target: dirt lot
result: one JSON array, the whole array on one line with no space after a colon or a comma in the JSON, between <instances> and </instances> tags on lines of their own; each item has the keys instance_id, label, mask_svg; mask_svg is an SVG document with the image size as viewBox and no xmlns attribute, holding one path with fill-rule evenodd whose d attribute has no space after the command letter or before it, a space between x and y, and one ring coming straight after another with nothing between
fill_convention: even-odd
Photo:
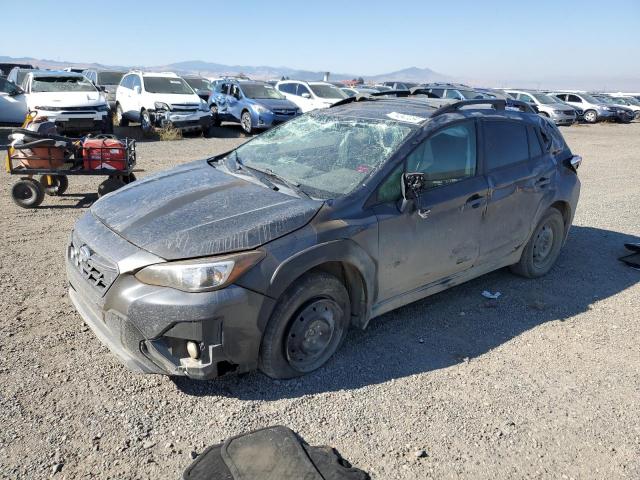
<instances>
[{"instance_id":1,"label":"dirt lot","mask_svg":"<svg viewBox=\"0 0 640 480\"><path fill-rule=\"evenodd\" d=\"M640 272L618 263L625 241L640 241L640 187L640 122L628 125L576 126L562 129L571 147L585 159L580 171L582 194L573 229L557 266L547 277L530 282L501 270L378 318L366 332L353 331L337 357L322 370L297 381L275 382L258 373L199 383L158 376L139 376L126 371L83 323L68 301L63 264L65 244L75 221L94 200L99 179L71 178L69 191L63 198L48 198L40 209L28 212L13 205L9 193L13 178L3 174L0 180L0 426L0 478L179 478L194 453L233 434L268 425L284 424L300 432L311 444L330 444L377 479L465 478L470 479L560 478L589 479L640 479ZM192 138L174 142L139 143L140 176L222 151L243 141L238 131L226 129L224 139ZM503 292L498 301L488 302L479 294L484 290ZM426 450L426 457L417 458L416 450Z\"/></svg>"}]
</instances>

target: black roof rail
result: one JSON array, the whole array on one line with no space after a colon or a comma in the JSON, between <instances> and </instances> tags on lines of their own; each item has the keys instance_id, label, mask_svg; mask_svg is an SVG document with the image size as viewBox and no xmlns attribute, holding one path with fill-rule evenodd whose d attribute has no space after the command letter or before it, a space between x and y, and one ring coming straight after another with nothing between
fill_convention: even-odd
<instances>
[{"instance_id":1,"label":"black roof rail","mask_svg":"<svg viewBox=\"0 0 640 480\"><path fill-rule=\"evenodd\" d=\"M432 114L432 118L443 114L455 112L464 107L476 105L491 105L497 110L505 110L507 106L514 107L518 107L523 112L536 114L535 110L530 105L525 102L517 100L495 99L475 99L471 100L463 100L440 108Z\"/></svg>"},{"instance_id":2,"label":"black roof rail","mask_svg":"<svg viewBox=\"0 0 640 480\"><path fill-rule=\"evenodd\" d=\"M371 99L369 94L358 94L353 96L342 99L330 105L329 108L331 108L347 104L354 102L364 101L369 100L373 100Z\"/></svg>"},{"instance_id":3,"label":"black roof rail","mask_svg":"<svg viewBox=\"0 0 640 480\"><path fill-rule=\"evenodd\" d=\"M390 95L398 97L407 97L411 94L410 90L389 90L385 91L381 91L369 94L370 96L377 97Z\"/></svg>"}]
</instances>

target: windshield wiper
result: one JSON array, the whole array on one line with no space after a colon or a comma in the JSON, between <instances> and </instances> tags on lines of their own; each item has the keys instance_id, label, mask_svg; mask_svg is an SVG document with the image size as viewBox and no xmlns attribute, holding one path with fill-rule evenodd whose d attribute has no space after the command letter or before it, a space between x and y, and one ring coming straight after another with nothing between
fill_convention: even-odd
<instances>
[{"instance_id":1,"label":"windshield wiper","mask_svg":"<svg viewBox=\"0 0 640 480\"><path fill-rule=\"evenodd\" d=\"M306 198L311 199L311 196L307 193L301 188L300 184L296 184L290 181L274 172L270 169L266 169L261 172L278 181L290 189L301 195L305 196Z\"/></svg>"}]
</instances>

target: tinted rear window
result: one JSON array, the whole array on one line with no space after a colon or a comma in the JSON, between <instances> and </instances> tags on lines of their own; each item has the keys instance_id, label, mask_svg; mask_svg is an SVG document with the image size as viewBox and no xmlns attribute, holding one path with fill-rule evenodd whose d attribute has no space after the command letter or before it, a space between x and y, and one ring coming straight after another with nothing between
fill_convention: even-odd
<instances>
[{"instance_id":1,"label":"tinted rear window","mask_svg":"<svg viewBox=\"0 0 640 480\"><path fill-rule=\"evenodd\" d=\"M509 121L486 121L484 124L484 131L485 147L488 169L491 170L499 168L524 161L529 158L529 149L526 128L524 124L517 123Z\"/></svg>"}]
</instances>

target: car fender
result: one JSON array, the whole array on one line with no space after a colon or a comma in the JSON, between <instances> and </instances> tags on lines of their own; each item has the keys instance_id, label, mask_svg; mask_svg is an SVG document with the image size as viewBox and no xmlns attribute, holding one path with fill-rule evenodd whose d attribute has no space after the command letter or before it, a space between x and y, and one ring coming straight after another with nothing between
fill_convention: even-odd
<instances>
[{"instance_id":1,"label":"car fender","mask_svg":"<svg viewBox=\"0 0 640 480\"><path fill-rule=\"evenodd\" d=\"M294 281L307 272L328 262L338 262L349 265L359 274L363 292L363 298L356 298L356 309L352 314L352 323L361 328L365 328L371 316L371 309L373 302L377 295L377 289L375 284L376 274L376 264L369 254L353 240L347 239L339 239L315 245L294 254L279 265L274 271L270 280L267 295L272 298L279 298ZM353 282L358 283L358 279L349 277L354 273L350 268L345 276L348 283L354 288ZM353 305L358 293L354 291L354 295L350 295Z\"/></svg>"}]
</instances>

